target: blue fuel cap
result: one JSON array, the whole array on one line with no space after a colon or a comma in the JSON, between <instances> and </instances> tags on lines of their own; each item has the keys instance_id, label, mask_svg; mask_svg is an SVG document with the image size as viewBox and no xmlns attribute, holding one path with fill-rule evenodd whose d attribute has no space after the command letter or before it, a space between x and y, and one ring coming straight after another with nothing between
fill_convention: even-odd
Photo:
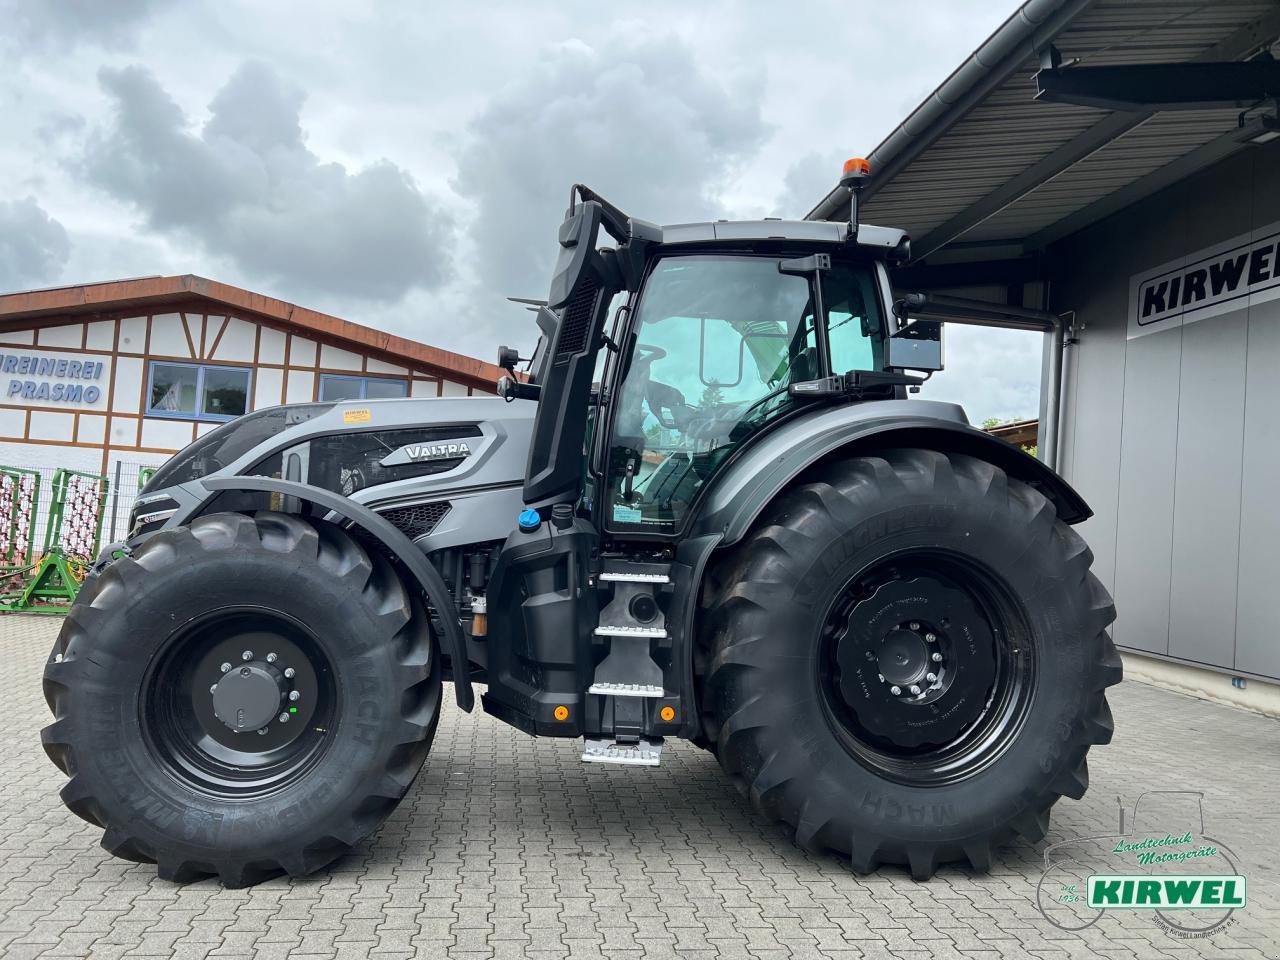
<instances>
[{"instance_id":1,"label":"blue fuel cap","mask_svg":"<svg viewBox=\"0 0 1280 960\"><path fill-rule=\"evenodd\" d=\"M538 511L532 508L527 508L521 512L518 518L518 527L523 532L530 533L536 531L541 526L542 519Z\"/></svg>"}]
</instances>

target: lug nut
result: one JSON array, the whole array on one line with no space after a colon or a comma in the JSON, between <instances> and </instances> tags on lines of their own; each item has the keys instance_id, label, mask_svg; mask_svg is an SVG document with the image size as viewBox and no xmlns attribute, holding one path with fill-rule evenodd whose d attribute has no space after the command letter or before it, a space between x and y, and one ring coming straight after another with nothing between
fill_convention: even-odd
<instances>
[{"instance_id":1,"label":"lug nut","mask_svg":"<svg viewBox=\"0 0 1280 960\"><path fill-rule=\"evenodd\" d=\"M295 675L295 671L292 667L284 669L284 677L292 679Z\"/></svg>"},{"instance_id":2,"label":"lug nut","mask_svg":"<svg viewBox=\"0 0 1280 960\"><path fill-rule=\"evenodd\" d=\"M284 723L288 722L289 718L289 714L286 712L282 712L279 716L279 722Z\"/></svg>"},{"instance_id":3,"label":"lug nut","mask_svg":"<svg viewBox=\"0 0 1280 960\"><path fill-rule=\"evenodd\" d=\"M244 650L241 655L242 660L247 661L252 660L253 656L252 651L248 650Z\"/></svg>"},{"instance_id":4,"label":"lug nut","mask_svg":"<svg viewBox=\"0 0 1280 960\"><path fill-rule=\"evenodd\" d=\"M898 685L894 685L890 687L891 694L896 696L901 694L901 689Z\"/></svg>"},{"instance_id":5,"label":"lug nut","mask_svg":"<svg viewBox=\"0 0 1280 960\"><path fill-rule=\"evenodd\" d=\"M274 652L269 652L266 657L266 662L272 663L277 660L277 654Z\"/></svg>"},{"instance_id":6,"label":"lug nut","mask_svg":"<svg viewBox=\"0 0 1280 960\"><path fill-rule=\"evenodd\" d=\"M216 683L210 686L210 692L211 694L216 692L217 685Z\"/></svg>"},{"instance_id":7,"label":"lug nut","mask_svg":"<svg viewBox=\"0 0 1280 960\"><path fill-rule=\"evenodd\" d=\"M301 695L299 691L295 690L290 692L289 697L289 701L295 701L299 700Z\"/></svg>"},{"instance_id":8,"label":"lug nut","mask_svg":"<svg viewBox=\"0 0 1280 960\"><path fill-rule=\"evenodd\" d=\"M930 659L934 662L939 662L943 659L941 653L937 652L933 652Z\"/></svg>"},{"instance_id":9,"label":"lug nut","mask_svg":"<svg viewBox=\"0 0 1280 960\"><path fill-rule=\"evenodd\" d=\"M883 674L878 674L878 677L880 682L884 682L885 680Z\"/></svg>"},{"instance_id":10,"label":"lug nut","mask_svg":"<svg viewBox=\"0 0 1280 960\"><path fill-rule=\"evenodd\" d=\"M936 642L937 638L936 635L930 632L925 634L925 640L930 643Z\"/></svg>"},{"instance_id":11,"label":"lug nut","mask_svg":"<svg viewBox=\"0 0 1280 960\"><path fill-rule=\"evenodd\" d=\"M224 673L228 672L231 668L231 663L225 662L220 665L220 671Z\"/></svg>"},{"instance_id":12,"label":"lug nut","mask_svg":"<svg viewBox=\"0 0 1280 960\"><path fill-rule=\"evenodd\" d=\"M926 679L931 683L937 680L937 676L935 673L930 672L926 675Z\"/></svg>"},{"instance_id":13,"label":"lug nut","mask_svg":"<svg viewBox=\"0 0 1280 960\"><path fill-rule=\"evenodd\" d=\"M920 629L920 623L915 621L909 622L909 629L914 631Z\"/></svg>"},{"instance_id":14,"label":"lug nut","mask_svg":"<svg viewBox=\"0 0 1280 960\"><path fill-rule=\"evenodd\" d=\"M257 730L258 735L267 735L268 729L264 727Z\"/></svg>"},{"instance_id":15,"label":"lug nut","mask_svg":"<svg viewBox=\"0 0 1280 960\"><path fill-rule=\"evenodd\" d=\"M921 688L917 685L914 684L910 686L910 691L913 695L917 695L921 692Z\"/></svg>"}]
</instances>

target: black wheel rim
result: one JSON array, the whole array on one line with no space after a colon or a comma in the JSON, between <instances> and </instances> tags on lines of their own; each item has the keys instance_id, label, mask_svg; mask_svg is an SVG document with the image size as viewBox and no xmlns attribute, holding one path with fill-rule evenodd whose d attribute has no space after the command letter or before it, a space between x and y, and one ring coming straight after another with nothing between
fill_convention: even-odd
<instances>
[{"instance_id":1,"label":"black wheel rim","mask_svg":"<svg viewBox=\"0 0 1280 960\"><path fill-rule=\"evenodd\" d=\"M999 577L966 559L941 552L914 552L882 560L849 580L838 593L823 621L817 669L823 709L844 750L882 777L906 784L940 785L968 778L990 765L1016 740L1034 695L1036 660L1026 617Z\"/></svg>"},{"instance_id":2,"label":"black wheel rim","mask_svg":"<svg viewBox=\"0 0 1280 960\"><path fill-rule=\"evenodd\" d=\"M253 799L280 790L304 776L318 761L331 739L335 714L335 680L329 659L320 641L300 622L277 611L258 608L225 608L185 624L168 638L148 673L141 702L141 723L145 740L165 770L178 781L205 794L222 799Z\"/></svg>"}]
</instances>

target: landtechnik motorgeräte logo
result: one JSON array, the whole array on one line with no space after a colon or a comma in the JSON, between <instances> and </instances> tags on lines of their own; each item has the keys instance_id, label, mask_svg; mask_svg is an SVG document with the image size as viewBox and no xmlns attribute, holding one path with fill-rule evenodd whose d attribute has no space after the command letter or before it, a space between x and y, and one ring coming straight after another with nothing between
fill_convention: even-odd
<instances>
[{"instance_id":1,"label":"landtechnik motorger\u00e4te logo","mask_svg":"<svg viewBox=\"0 0 1280 960\"><path fill-rule=\"evenodd\" d=\"M1077 932L1092 926L1112 911L1145 912L1168 935L1183 939L1209 938L1236 922L1235 912L1247 907L1247 878L1237 869L1237 857L1224 843L1204 834L1203 794L1189 791L1148 791L1136 800L1127 828L1124 806L1118 808L1118 830L1114 833L1062 841L1045 849L1045 869L1037 888L1037 905L1043 916L1060 929ZM1157 821L1164 829L1149 829Z\"/></svg>"}]
</instances>

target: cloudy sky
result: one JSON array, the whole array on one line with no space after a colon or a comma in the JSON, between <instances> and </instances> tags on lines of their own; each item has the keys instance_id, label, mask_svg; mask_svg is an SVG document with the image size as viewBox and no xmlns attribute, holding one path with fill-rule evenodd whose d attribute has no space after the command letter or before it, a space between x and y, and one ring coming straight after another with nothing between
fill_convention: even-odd
<instances>
[{"instance_id":1,"label":"cloudy sky","mask_svg":"<svg viewBox=\"0 0 1280 960\"><path fill-rule=\"evenodd\" d=\"M617 4L564 0L553 4L244 0L0 0L0 117L0 291L153 274L198 273L486 359L500 342L530 344L532 320L504 296L544 296L569 185L584 181L635 215L663 223L721 217L802 216L833 182L844 156L868 152L1014 9L1016 0L915 0L855 5L842 0ZM972 419L1036 414L1040 348L1037 334L950 329L947 371L928 386L926 396L964 401Z\"/></svg>"}]
</instances>

